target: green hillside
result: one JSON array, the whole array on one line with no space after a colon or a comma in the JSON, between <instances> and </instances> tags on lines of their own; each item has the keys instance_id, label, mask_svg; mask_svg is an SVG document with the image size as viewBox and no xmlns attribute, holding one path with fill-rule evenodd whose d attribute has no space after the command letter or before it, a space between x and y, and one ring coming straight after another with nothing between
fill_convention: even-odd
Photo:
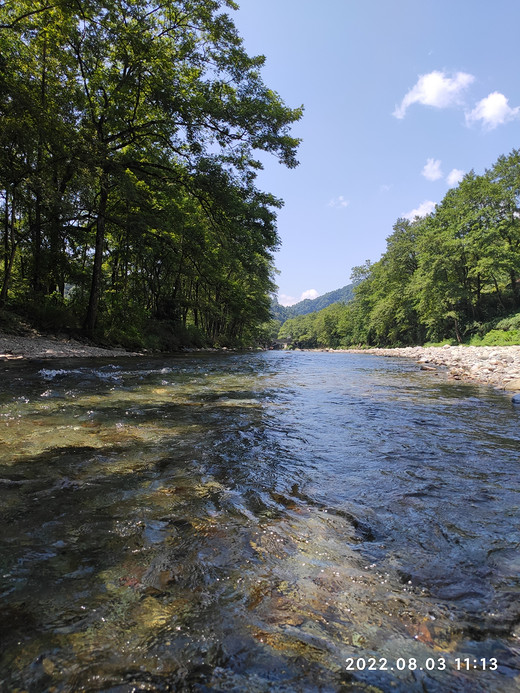
<instances>
[{"instance_id":1,"label":"green hillside","mask_svg":"<svg viewBox=\"0 0 520 693\"><path fill-rule=\"evenodd\" d=\"M305 299L292 306L283 306L279 304L276 298L272 301L271 310L273 318L282 322L299 315L304 315L322 310L332 304L338 302L349 303L353 298L353 283L324 294L314 299Z\"/></svg>"}]
</instances>

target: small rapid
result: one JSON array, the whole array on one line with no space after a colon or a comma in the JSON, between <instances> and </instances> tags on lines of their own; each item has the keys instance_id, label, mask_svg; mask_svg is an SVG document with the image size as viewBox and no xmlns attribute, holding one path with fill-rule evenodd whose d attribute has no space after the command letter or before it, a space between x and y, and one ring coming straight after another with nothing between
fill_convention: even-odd
<instances>
[{"instance_id":1,"label":"small rapid","mask_svg":"<svg viewBox=\"0 0 520 693\"><path fill-rule=\"evenodd\" d=\"M504 395L486 387L448 382L432 372L419 372L411 361L356 354L266 352L237 354L191 354L166 357L3 364L0 388L0 492L2 521L0 535L0 683L6 691L304 691L518 691L520 683L520 413Z\"/></svg>"}]
</instances>

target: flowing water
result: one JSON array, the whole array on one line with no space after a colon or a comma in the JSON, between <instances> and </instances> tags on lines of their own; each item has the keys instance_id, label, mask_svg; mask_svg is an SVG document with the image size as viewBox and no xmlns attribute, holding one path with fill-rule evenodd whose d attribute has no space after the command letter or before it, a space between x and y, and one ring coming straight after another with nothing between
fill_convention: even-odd
<instances>
[{"instance_id":1,"label":"flowing water","mask_svg":"<svg viewBox=\"0 0 520 693\"><path fill-rule=\"evenodd\" d=\"M450 383L409 361L354 354L267 352L242 354L194 354L163 358L127 358L116 362L77 360L3 364L0 388L0 639L0 684L5 691L240 691L431 691L520 691L520 412L505 395L489 388Z\"/></svg>"}]
</instances>

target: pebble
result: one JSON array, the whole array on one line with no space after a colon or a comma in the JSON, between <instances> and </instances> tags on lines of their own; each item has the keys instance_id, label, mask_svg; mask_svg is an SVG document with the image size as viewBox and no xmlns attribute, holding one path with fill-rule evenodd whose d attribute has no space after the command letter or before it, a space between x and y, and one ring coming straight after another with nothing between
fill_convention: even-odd
<instances>
[{"instance_id":1,"label":"pebble","mask_svg":"<svg viewBox=\"0 0 520 693\"><path fill-rule=\"evenodd\" d=\"M472 381L490 385L496 388L516 392L512 401L520 404L520 346L482 347L445 345L441 347L407 347L403 348L355 350L361 353L370 353L390 357L403 357L415 359L419 363L422 370L429 370L433 367L446 368L450 377L456 380Z\"/></svg>"}]
</instances>

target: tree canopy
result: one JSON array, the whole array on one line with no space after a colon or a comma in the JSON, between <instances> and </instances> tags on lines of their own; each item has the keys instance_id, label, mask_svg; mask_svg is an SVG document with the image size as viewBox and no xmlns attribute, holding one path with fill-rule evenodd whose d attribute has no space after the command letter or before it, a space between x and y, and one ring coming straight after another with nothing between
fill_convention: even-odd
<instances>
[{"instance_id":1,"label":"tree canopy","mask_svg":"<svg viewBox=\"0 0 520 693\"><path fill-rule=\"evenodd\" d=\"M282 201L256 188L255 177L261 167L258 152L269 152L290 168L295 166L298 140L290 134L291 125L301 117L302 108L291 109L261 80L262 56L249 57L226 10L237 9L232 0L107 0L7 0L0 8L0 199L2 218L1 305L62 306L68 318L91 334L127 335L151 318L169 321L174 332L190 331L211 344L246 341L268 316L272 276L272 253L277 248L276 211Z\"/></svg>"},{"instance_id":2,"label":"tree canopy","mask_svg":"<svg viewBox=\"0 0 520 693\"><path fill-rule=\"evenodd\" d=\"M450 190L432 214L422 218L397 220L387 241L386 250L377 262L354 268L352 278L356 284L354 300L343 305L336 305L314 314L291 319L282 325L280 337L291 338L294 345L302 347L325 347L362 345L389 346L421 344L426 340L480 343L484 335L492 331L505 342L519 339L520 316L511 318L520 311L520 150L514 150L507 156L502 156L484 175L467 174L457 187ZM497 335L495 327L507 334Z\"/></svg>"}]
</instances>

